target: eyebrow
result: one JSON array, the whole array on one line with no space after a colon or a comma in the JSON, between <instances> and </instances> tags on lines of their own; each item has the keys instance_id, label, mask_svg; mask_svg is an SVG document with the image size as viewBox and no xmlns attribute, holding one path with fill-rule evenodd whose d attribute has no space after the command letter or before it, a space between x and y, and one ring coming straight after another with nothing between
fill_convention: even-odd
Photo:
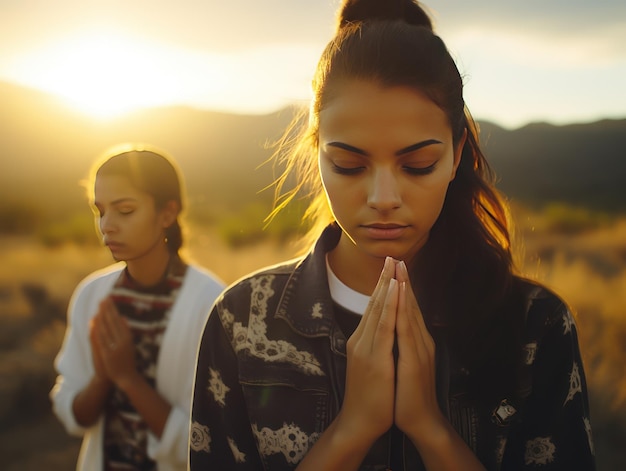
<instances>
[{"instance_id":1,"label":"eyebrow","mask_svg":"<svg viewBox=\"0 0 626 471\"><path fill-rule=\"evenodd\" d=\"M394 155L401 156L407 154L425 147L431 145L442 144L442 142L438 140L434 139L428 139L408 146L404 148L397 151ZM339 148L350 152L365 156L370 156L370 154L364 150L348 144L342 142L335 141L325 144L328 146Z\"/></svg>"},{"instance_id":2,"label":"eyebrow","mask_svg":"<svg viewBox=\"0 0 626 471\"><path fill-rule=\"evenodd\" d=\"M113 206L125 203L138 201L135 198L131 197L125 197L117 199L111 202L112 207ZM98 207L101 204L97 201L93 201L94 206Z\"/></svg>"}]
</instances>

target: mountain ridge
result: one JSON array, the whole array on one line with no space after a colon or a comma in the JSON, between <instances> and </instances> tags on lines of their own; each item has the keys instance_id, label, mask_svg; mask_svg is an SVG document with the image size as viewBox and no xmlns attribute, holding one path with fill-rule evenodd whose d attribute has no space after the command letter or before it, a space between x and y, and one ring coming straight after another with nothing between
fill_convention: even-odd
<instances>
[{"instance_id":1,"label":"mountain ridge","mask_svg":"<svg viewBox=\"0 0 626 471\"><path fill-rule=\"evenodd\" d=\"M279 139L292 119L297 108L287 108L267 115L244 115L176 106L137 111L109 121L99 121L63 105L62 101L48 94L5 82L0 82L0 194L0 200L10 203L27 201L45 208L45 212L52 216L84 208L84 192L79 183L87 174L92 161L108 148L123 142L146 142L161 148L173 155L184 174L191 204L236 208L257 198L269 199L272 192L258 193L276 177L273 165L263 165L272 155L271 143ZM491 122L478 120L484 150L498 177L498 186L510 199L526 204L539 205L554 201L608 211L626 212L626 191L622 190L626 172L626 119L605 119L594 122L554 125L547 123L531 123L511 131Z\"/></svg>"}]
</instances>

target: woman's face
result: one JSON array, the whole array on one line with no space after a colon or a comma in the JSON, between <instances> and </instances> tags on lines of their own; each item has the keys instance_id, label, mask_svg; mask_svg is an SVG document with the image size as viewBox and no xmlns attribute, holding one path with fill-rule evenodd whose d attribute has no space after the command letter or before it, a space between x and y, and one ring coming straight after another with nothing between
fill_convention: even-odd
<instances>
[{"instance_id":1,"label":"woman's face","mask_svg":"<svg viewBox=\"0 0 626 471\"><path fill-rule=\"evenodd\" d=\"M128 262L145 259L165 247L165 229L174 222L176 215L168 205L161 211L157 211L153 196L134 187L127 177L115 175L100 175L95 179L94 196L94 203L97 221L105 244L110 250L115 259Z\"/></svg>"},{"instance_id":2,"label":"woman's face","mask_svg":"<svg viewBox=\"0 0 626 471\"><path fill-rule=\"evenodd\" d=\"M430 231L441 211L449 183L454 177L460 158L461 145L454 149L451 128L445 114L434 102L409 87L396 87L384 88L372 82L354 80L343 84L327 107L319 113L319 166L324 187L333 215L344 232L338 249L351 251L355 256L392 257L410 262L426 241Z\"/></svg>"}]
</instances>

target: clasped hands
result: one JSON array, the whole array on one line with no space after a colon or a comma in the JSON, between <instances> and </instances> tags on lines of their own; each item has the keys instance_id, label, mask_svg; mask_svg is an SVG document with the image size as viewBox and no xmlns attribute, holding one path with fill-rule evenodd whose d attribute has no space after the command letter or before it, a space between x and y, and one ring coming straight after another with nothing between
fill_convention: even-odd
<instances>
[{"instance_id":1,"label":"clasped hands","mask_svg":"<svg viewBox=\"0 0 626 471\"><path fill-rule=\"evenodd\" d=\"M101 302L97 313L91 320L89 337L90 341L96 378L101 381L115 384L119 388L124 390L125 385L136 379L138 374L135 363L135 349L131 331L126 320L119 313L111 298L107 297Z\"/></svg>"},{"instance_id":2,"label":"clasped hands","mask_svg":"<svg viewBox=\"0 0 626 471\"><path fill-rule=\"evenodd\" d=\"M435 344L426 327L422 314L411 286L407 268L404 262L387 257L378 282L362 320L347 343L347 365L345 397L339 416L341 425L352 434L372 443L389 429L393 423L409 437L415 445L444 420L437 402L435 380ZM397 368L394 361L393 346L397 338L398 355Z\"/></svg>"}]
</instances>

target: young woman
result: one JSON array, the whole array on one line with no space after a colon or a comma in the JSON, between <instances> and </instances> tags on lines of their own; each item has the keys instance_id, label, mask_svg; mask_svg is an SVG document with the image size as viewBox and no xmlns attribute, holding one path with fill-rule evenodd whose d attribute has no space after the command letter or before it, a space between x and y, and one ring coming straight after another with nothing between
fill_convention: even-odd
<instances>
[{"instance_id":1,"label":"young woman","mask_svg":"<svg viewBox=\"0 0 626 471\"><path fill-rule=\"evenodd\" d=\"M223 285L213 274L184 262L178 254L183 240L178 218L183 207L180 177L171 160L155 150L135 146L108 154L104 160L94 166L89 187L90 197L104 243L119 263L91 275L81 282L72 297L68 313L68 327L63 345L55 361L59 375L51 394L54 411L70 433L84 436L77 470L187 470L189 417L194 370L192 365L195 361L199 337L208 314Z\"/></svg>"},{"instance_id":2,"label":"young woman","mask_svg":"<svg viewBox=\"0 0 626 471\"><path fill-rule=\"evenodd\" d=\"M418 4L409 0L345 0L336 34L324 51L316 72L308 128L288 158L284 183L292 170L300 170L295 191L285 196L288 200L309 182L313 200L311 211L325 228L310 252L302 258L254 273L231 286L216 302L201 341L192 409L190 465L192 471L220 469L309 470L592 470L594 463L586 386L573 319L565 304L547 289L513 274L505 208L494 187L471 117L465 110L461 77L443 42L433 33L430 20Z\"/></svg>"}]
</instances>

